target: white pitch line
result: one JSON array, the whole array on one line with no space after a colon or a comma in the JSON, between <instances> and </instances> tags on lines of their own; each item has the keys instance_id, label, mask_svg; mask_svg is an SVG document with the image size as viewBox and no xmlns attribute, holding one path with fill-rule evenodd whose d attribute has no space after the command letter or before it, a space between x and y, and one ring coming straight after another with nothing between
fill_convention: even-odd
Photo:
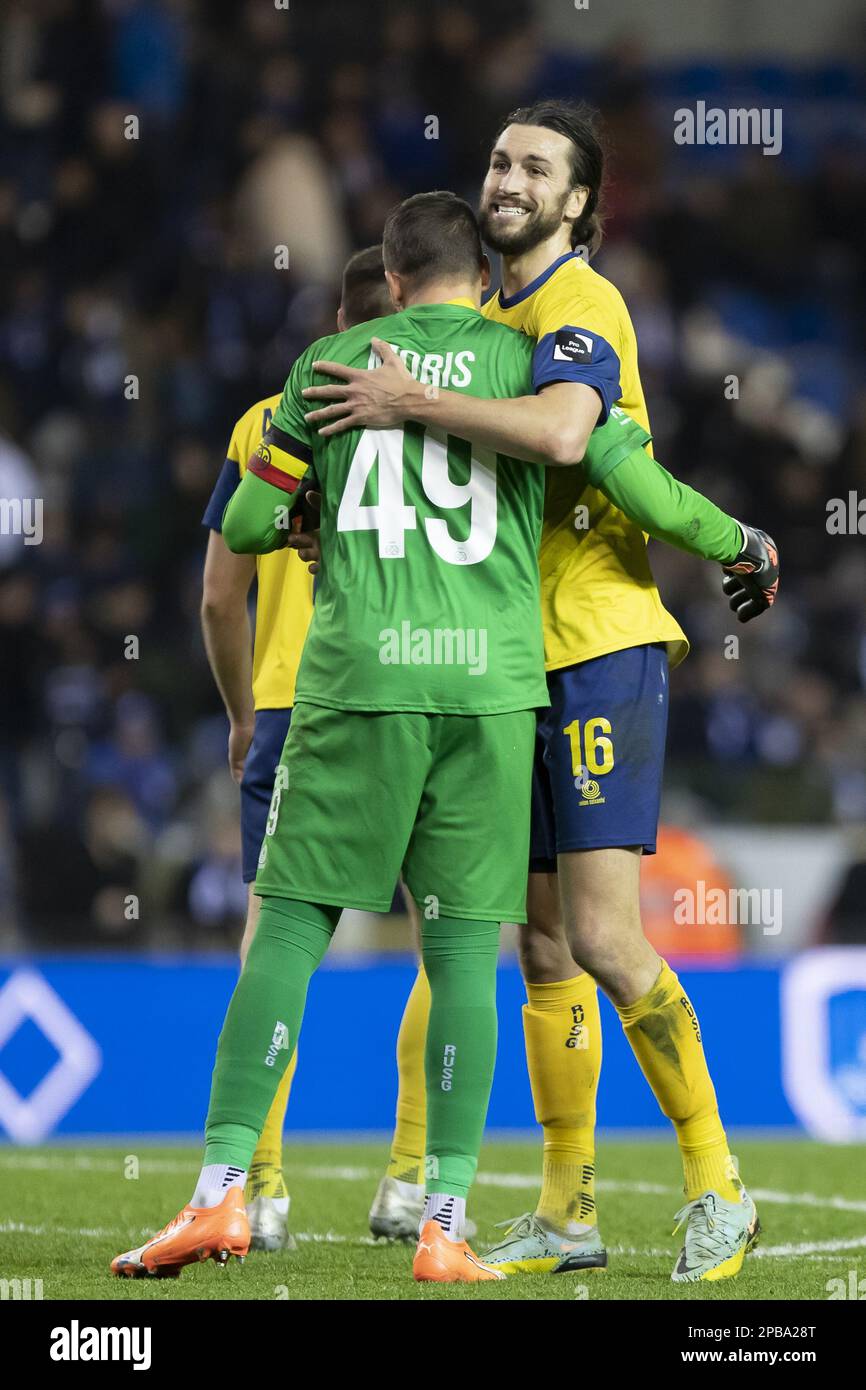
<instances>
[{"instance_id":1,"label":"white pitch line","mask_svg":"<svg viewBox=\"0 0 866 1390\"><path fill-rule=\"evenodd\" d=\"M373 1167L331 1166L322 1168L295 1166L290 1164L286 1166L286 1171L313 1178L324 1177L328 1180L352 1182L365 1181L372 1181L381 1177L381 1170Z\"/></svg>"},{"instance_id":2,"label":"white pitch line","mask_svg":"<svg viewBox=\"0 0 866 1390\"><path fill-rule=\"evenodd\" d=\"M67 1156L29 1154L0 1154L0 1170L25 1171L64 1172L71 1170L122 1174L125 1159L92 1158L86 1155L71 1154ZM149 1173L190 1173L195 1165L175 1159L154 1159L132 1154Z\"/></svg>"},{"instance_id":3,"label":"white pitch line","mask_svg":"<svg viewBox=\"0 0 866 1390\"><path fill-rule=\"evenodd\" d=\"M61 1172L71 1170L123 1174L123 1159L93 1158L82 1154L56 1155L0 1153L0 1170ZM811 1193L787 1193L772 1189L750 1188L751 1195L759 1202L787 1206L800 1206L866 1214L866 1200ZM287 1175L326 1181L358 1182L379 1179L382 1171L376 1167L339 1165L314 1166L288 1163L283 1167ZM682 1198L681 1189L657 1183L599 1179L595 1185L601 1192ZM530 1190L540 1186L539 1177L520 1173L480 1171L476 1180L479 1185L504 1189ZM168 1174L193 1173L194 1164L174 1159L152 1159L139 1154L140 1178L159 1173Z\"/></svg>"},{"instance_id":4,"label":"white pitch line","mask_svg":"<svg viewBox=\"0 0 866 1390\"><path fill-rule=\"evenodd\" d=\"M823 1197L817 1194L805 1193L793 1194L757 1188L750 1188L751 1195L758 1201L770 1204L791 1205L826 1208L859 1213L866 1212L866 1201L838 1196Z\"/></svg>"},{"instance_id":5,"label":"white pitch line","mask_svg":"<svg viewBox=\"0 0 866 1390\"><path fill-rule=\"evenodd\" d=\"M619 1180L598 1179L595 1186L600 1190L617 1193L635 1193L642 1195L676 1197L678 1201L682 1199L682 1189L660 1184L641 1181L631 1183Z\"/></svg>"},{"instance_id":6,"label":"white pitch line","mask_svg":"<svg viewBox=\"0 0 866 1390\"><path fill-rule=\"evenodd\" d=\"M756 1200L771 1204L825 1208L856 1213L866 1213L866 1200L845 1198L837 1195L823 1196L811 1193L785 1193L770 1189L750 1188L750 1193ZM349 1181L374 1180L382 1175L377 1168L351 1168L306 1166L289 1164L285 1166L286 1175L319 1180ZM657 1183L599 1179L596 1183L597 1190L604 1192L669 1197L682 1200L682 1189ZM540 1185L539 1177L516 1173L481 1172L477 1174L476 1182L481 1186L520 1190L537 1189Z\"/></svg>"},{"instance_id":7,"label":"white pitch line","mask_svg":"<svg viewBox=\"0 0 866 1390\"><path fill-rule=\"evenodd\" d=\"M753 1257L772 1258L786 1258L801 1257L819 1261L843 1258L844 1252L866 1248L866 1236L819 1242L806 1242L768 1247L758 1247L753 1253ZM104 1239L110 1237L129 1238L126 1228L74 1228L62 1226L34 1225L17 1222L0 1223L0 1234L20 1234L38 1237L62 1235L80 1238ZM384 1244L370 1236L351 1236L336 1232L293 1232L294 1237L299 1243L332 1244L372 1247ZM621 1245L609 1247L611 1255L646 1258L670 1258L671 1249L655 1247L645 1248ZM148 1228L142 1228L138 1234L144 1239L153 1233Z\"/></svg>"},{"instance_id":8,"label":"white pitch line","mask_svg":"<svg viewBox=\"0 0 866 1390\"><path fill-rule=\"evenodd\" d=\"M866 1235L858 1238L846 1238L817 1242L805 1242L763 1247L759 1245L752 1253L753 1257L786 1258L798 1256L809 1256L818 1254L827 1255L837 1252L866 1248Z\"/></svg>"},{"instance_id":9,"label":"white pitch line","mask_svg":"<svg viewBox=\"0 0 866 1390\"><path fill-rule=\"evenodd\" d=\"M64 1235L78 1237L105 1238L120 1234L120 1228L75 1228L51 1225L30 1225L18 1222L9 1221L0 1223L0 1234L23 1234L35 1236Z\"/></svg>"}]
</instances>

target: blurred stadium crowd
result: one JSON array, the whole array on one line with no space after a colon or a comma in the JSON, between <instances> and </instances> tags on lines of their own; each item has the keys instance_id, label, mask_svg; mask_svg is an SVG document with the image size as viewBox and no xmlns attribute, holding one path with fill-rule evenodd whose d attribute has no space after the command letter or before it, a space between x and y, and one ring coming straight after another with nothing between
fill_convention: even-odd
<instances>
[{"instance_id":1,"label":"blurred stadium crowd","mask_svg":"<svg viewBox=\"0 0 866 1390\"><path fill-rule=\"evenodd\" d=\"M514 105L540 94L585 97L602 110L612 151L606 242L597 264L622 290L635 321L658 458L735 513L772 531L783 550L782 601L771 618L742 633L739 658L724 641L733 628L715 571L654 545L652 557L664 598L690 633L694 651L673 679L669 785L692 819L856 823L866 820L866 555L862 536L829 534L827 501L866 493L866 395L864 384L866 131L858 99L865 54L852 51L845 66L793 72L768 65L656 67L634 34L595 58L547 51L527 4L456 4L294 3L286 10L261 0L10 0L0 19L0 296L0 497L44 498L41 544L0 534L0 942L233 944L243 907L235 792L225 768L225 724L197 630L204 534L200 521L236 416L281 386L294 357L312 338L333 330L339 272L349 250L378 240L385 211L407 193L445 185L475 200L495 122ZM783 108L783 154L674 144L673 111L702 97L710 104ZM289 247L289 270L273 265L279 244Z\"/></svg>"}]
</instances>

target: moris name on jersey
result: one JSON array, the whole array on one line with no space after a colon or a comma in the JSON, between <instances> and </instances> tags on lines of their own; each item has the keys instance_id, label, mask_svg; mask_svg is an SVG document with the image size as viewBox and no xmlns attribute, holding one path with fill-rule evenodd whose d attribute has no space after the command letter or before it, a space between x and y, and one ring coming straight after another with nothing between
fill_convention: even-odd
<instances>
[{"instance_id":1,"label":"moris name on jersey","mask_svg":"<svg viewBox=\"0 0 866 1390\"><path fill-rule=\"evenodd\" d=\"M469 386L472 380L472 373L469 364L475 362L475 352L465 350L456 352L420 354L412 349L402 348L391 342L390 347L403 361L413 378L422 383L445 389L458 389ZM382 365L381 360L371 348L366 369L372 370Z\"/></svg>"}]
</instances>

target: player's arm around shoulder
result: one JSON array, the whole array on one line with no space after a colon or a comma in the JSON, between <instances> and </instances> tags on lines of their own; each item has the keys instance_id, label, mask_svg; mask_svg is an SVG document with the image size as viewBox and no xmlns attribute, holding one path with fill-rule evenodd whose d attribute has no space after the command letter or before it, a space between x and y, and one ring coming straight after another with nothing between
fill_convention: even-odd
<instances>
[{"instance_id":1,"label":"player's arm around shoulder","mask_svg":"<svg viewBox=\"0 0 866 1390\"><path fill-rule=\"evenodd\" d=\"M393 429L407 420L435 427L480 446L532 464L565 465L578 462L602 406L594 389L582 386L511 398L488 398L421 384L415 380L387 343L375 337L371 342L383 365L375 372L353 369L333 361L321 362L322 370L340 379L340 386L315 386L305 391L309 406L323 400L333 403L308 412L307 423L325 438L353 429Z\"/></svg>"},{"instance_id":2,"label":"player's arm around shoulder","mask_svg":"<svg viewBox=\"0 0 866 1390\"><path fill-rule=\"evenodd\" d=\"M575 386L568 382L555 382L536 390L534 368L536 345L524 332L498 322L487 320L486 325L497 340L497 360L499 365L495 394L516 419L521 412L525 419L527 410L530 442L535 441L535 461L547 466L569 466L580 462L600 415L601 403L595 390L582 384Z\"/></svg>"},{"instance_id":3,"label":"player's arm around shoulder","mask_svg":"<svg viewBox=\"0 0 866 1390\"><path fill-rule=\"evenodd\" d=\"M725 571L723 589L740 621L745 623L771 607L775 601L779 579L778 547L764 531L740 523L695 489L679 481L645 451L652 437L641 425L618 407L614 407L606 424L594 432L584 462L587 480L645 532L694 556L719 562Z\"/></svg>"},{"instance_id":4,"label":"player's arm around shoulder","mask_svg":"<svg viewBox=\"0 0 866 1390\"><path fill-rule=\"evenodd\" d=\"M534 345L525 333L495 321L480 319L479 332L495 341L496 353L489 353L500 365L495 377L488 377L483 395L427 389L414 417L422 423L436 424L473 442L524 461L551 466L567 466L579 462L603 406L594 388L567 382L536 383L534 367Z\"/></svg>"},{"instance_id":5,"label":"player's arm around shoulder","mask_svg":"<svg viewBox=\"0 0 866 1390\"><path fill-rule=\"evenodd\" d=\"M629 322L625 305L615 287L576 258L565 265L532 296L524 328L536 340L532 371L533 390L547 403L553 427L560 433L554 462L571 465L583 461L594 428L604 425L621 394L621 363L623 348L623 326Z\"/></svg>"},{"instance_id":6,"label":"player's arm around shoulder","mask_svg":"<svg viewBox=\"0 0 866 1390\"><path fill-rule=\"evenodd\" d=\"M584 468L588 482L599 490L626 516L648 534L696 556L726 564L738 554L741 544L741 535L738 523L700 493L678 480L646 451L652 436L624 410L614 406L605 424L594 432L584 459Z\"/></svg>"}]
</instances>

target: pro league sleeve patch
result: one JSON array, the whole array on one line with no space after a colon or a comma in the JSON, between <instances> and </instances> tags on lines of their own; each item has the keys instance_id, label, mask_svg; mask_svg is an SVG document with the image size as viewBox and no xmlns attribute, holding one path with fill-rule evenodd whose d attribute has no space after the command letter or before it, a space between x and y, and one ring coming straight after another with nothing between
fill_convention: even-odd
<instances>
[{"instance_id":1,"label":"pro league sleeve patch","mask_svg":"<svg viewBox=\"0 0 866 1390\"><path fill-rule=\"evenodd\" d=\"M552 359L556 361L565 361L582 365L590 365L593 360L594 339L588 335L571 328L565 328L558 331L554 336Z\"/></svg>"}]
</instances>

